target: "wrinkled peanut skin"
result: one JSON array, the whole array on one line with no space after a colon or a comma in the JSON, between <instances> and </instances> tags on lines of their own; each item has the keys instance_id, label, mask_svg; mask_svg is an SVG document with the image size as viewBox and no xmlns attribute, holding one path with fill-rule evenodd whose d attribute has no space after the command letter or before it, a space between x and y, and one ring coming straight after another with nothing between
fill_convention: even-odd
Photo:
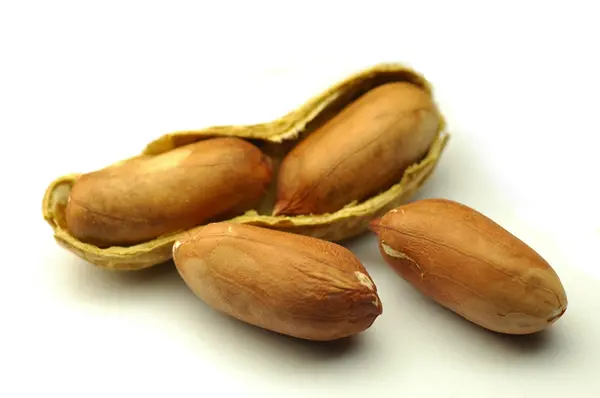
<instances>
[{"instance_id":1,"label":"wrinkled peanut skin","mask_svg":"<svg viewBox=\"0 0 600 398\"><path fill-rule=\"evenodd\" d=\"M138 158L81 176L73 185L66 210L66 224L71 234L80 240L101 247L130 245L145 242L165 234L191 228L215 217L244 212L265 194L272 177L271 162L257 147L239 138L214 138L187 145L156 156Z\"/></svg>"},{"instance_id":2,"label":"wrinkled peanut skin","mask_svg":"<svg viewBox=\"0 0 600 398\"><path fill-rule=\"evenodd\" d=\"M423 294L472 322L492 331L509 334L529 334L541 331L556 321L567 309L567 297L562 284L554 270L537 252L489 218L471 208L453 201L442 199L426 199L398 207L372 223L372 228L378 236L381 253L389 265L402 277Z\"/></svg>"},{"instance_id":3,"label":"wrinkled peanut skin","mask_svg":"<svg viewBox=\"0 0 600 398\"><path fill-rule=\"evenodd\" d=\"M386 84L375 88L360 97L329 121L298 144L283 160L277 182L277 200L273 214L290 215L333 213L354 201L362 201L379 193L400 181L407 167L421 160L435 139L442 123L441 117L430 95L421 88L411 83L401 82Z\"/></svg>"},{"instance_id":4,"label":"wrinkled peanut skin","mask_svg":"<svg viewBox=\"0 0 600 398\"><path fill-rule=\"evenodd\" d=\"M324 341L344 338L366 330L382 312L382 306L374 283L361 263L350 251L336 244L310 237L247 225L223 222L206 225L190 233L183 241L174 244L173 259L182 278L195 295L211 307L244 322L279 333L302 339Z\"/></svg>"}]
</instances>

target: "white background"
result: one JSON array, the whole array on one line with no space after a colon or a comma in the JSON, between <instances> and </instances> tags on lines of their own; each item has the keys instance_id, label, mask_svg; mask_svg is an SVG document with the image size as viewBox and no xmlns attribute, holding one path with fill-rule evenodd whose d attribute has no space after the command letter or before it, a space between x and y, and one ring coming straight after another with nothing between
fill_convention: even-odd
<instances>
[{"instance_id":1,"label":"white background","mask_svg":"<svg viewBox=\"0 0 600 398\"><path fill-rule=\"evenodd\" d=\"M2 271L0 278L0 396L125 397L150 396L365 397L594 397L600 396L600 322L597 309L600 302L600 221L598 184L599 30L594 1L511 1L309 2L151 2L113 1L93 2L57 1L5 1L0 4L0 112L2 199ZM360 256L379 287L385 313L352 344L308 344L262 331L213 312L193 296L170 266L135 274L116 274L92 267L54 244L49 227L42 220L41 199L48 182L61 174L91 170L139 152L148 141L173 130L270 120L288 111L350 73L385 60L406 63L430 78L453 135L438 169L418 197L446 196L477 208L529 243L555 267L570 297L568 313L546 334L518 339L491 335L426 301L382 264L371 235L348 245Z\"/></svg>"}]
</instances>

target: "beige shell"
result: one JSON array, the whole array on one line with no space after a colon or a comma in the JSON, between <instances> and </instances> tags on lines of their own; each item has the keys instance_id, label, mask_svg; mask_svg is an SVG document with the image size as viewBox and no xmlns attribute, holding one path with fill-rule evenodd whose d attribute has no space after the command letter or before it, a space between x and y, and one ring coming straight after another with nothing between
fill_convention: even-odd
<instances>
[{"instance_id":1,"label":"beige shell","mask_svg":"<svg viewBox=\"0 0 600 398\"><path fill-rule=\"evenodd\" d=\"M429 82L420 74L399 64L380 64L359 72L339 82L293 111L268 123L234 126L216 126L200 130L180 131L167 134L149 143L140 155L149 156L159 154L189 143L217 136L234 136L250 140L271 156L280 159L295 141L311 132L345 106L372 88L394 81L408 81L420 86L433 95ZM390 210L408 201L433 172L449 138L443 121L438 135L425 158L407 169L401 181L379 194L360 203L351 203L334 213L305 216L271 216L267 209L272 205L273 197L265 198L265 207L250 211L227 221L254 225L311 236L331 241L339 241L359 235L367 231L370 222ZM68 233L65 221L65 210L71 187L80 174L70 174L56 179L47 187L43 200L43 216L53 229L55 239L60 245L91 263L103 267L122 270L135 270L149 267L170 260L172 256L172 245L184 231L179 231L142 244L126 247L111 247L102 249L80 241Z\"/></svg>"}]
</instances>

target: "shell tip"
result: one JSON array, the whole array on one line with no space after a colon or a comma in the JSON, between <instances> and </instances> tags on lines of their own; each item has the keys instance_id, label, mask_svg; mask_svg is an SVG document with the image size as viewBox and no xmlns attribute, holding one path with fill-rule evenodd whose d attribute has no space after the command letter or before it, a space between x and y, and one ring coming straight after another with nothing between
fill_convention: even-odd
<instances>
[{"instance_id":1,"label":"shell tip","mask_svg":"<svg viewBox=\"0 0 600 398\"><path fill-rule=\"evenodd\" d=\"M177 251L181 245L181 241L179 240L177 240L173 243L172 248L172 257L175 257Z\"/></svg>"}]
</instances>

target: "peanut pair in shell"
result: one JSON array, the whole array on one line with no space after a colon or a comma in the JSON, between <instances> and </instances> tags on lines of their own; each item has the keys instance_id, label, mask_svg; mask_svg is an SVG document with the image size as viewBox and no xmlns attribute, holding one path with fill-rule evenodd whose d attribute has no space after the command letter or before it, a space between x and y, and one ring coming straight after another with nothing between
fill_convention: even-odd
<instances>
[{"instance_id":1,"label":"peanut pair in shell","mask_svg":"<svg viewBox=\"0 0 600 398\"><path fill-rule=\"evenodd\" d=\"M370 221L410 199L435 169L449 137L445 130L444 119L434 106L427 111L408 112L409 119L395 119L398 137L405 143L403 148L410 156L398 155L403 161L387 169L403 171L392 177L380 175L377 152L361 158L360 162L374 156L370 168L374 180L387 184L378 191L368 190L358 194L351 188L346 190L350 198L345 204L335 203L336 210L320 208L310 209L308 214L286 215L276 210L278 177L282 162L294 147L322 128L337 132L333 136L340 140L334 147L316 151L313 156L310 151L304 151L304 158L319 164L328 163L340 153L340 148L353 149L351 140L346 140L338 130L327 126L329 122L364 95L387 84L403 83L419 93L414 104L419 105L424 97L433 105L433 94L429 83L417 72L397 64L381 64L356 73L314 97L296 110L269 123L237 126L219 126L167 134L148 144L139 156L117 162L114 166L135 162L145 162L190 144L219 137L235 137L249 142L270 158L272 177L268 188L251 208L231 208L239 212L225 211L205 219L192 228L182 224L173 224L164 229L156 227L159 236L135 236L117 241L107 241L106 237L87 239L69 229L66 209L73 190L85 174L72 174L57 178L47 187L43 202L43 216L52 228L56 242L91 263L104 267L122 270L142 269L168 260L172 257L171 246L181 235L208 222L225 221L260 226L319 238L330 241L338 241L359 235L367 230ZM318 191L316 203L327 200L322 194L332 190L326 189ZM422 135L429 137L429 144L423 149L422 141L413 137ZM151 204L157 196L148 195L145 204ZM318 160L311 156L327 157ZM220 197L232 203L237 201ZM127 238L127 233L121 232L123 238Z\"/></svg>"},{"instance_id":2,"label":"peanut pair in shell","mask_svg":"<svg viewBox=\"0 0 600 398\"><path fill-rule=\"evenodd\" d=\"M529 246L488 217L469 207L454 201L443 199L425 199L401 206L390 211L380 219L373 221L371 227L378 236L381 254L389 265L404 279L426 296L477 325L493 331L508 334L529 334L539 332L555 322L566 312L568 302L564 288L558 276L548 262Z\"/></svg>"}]
</instances>

